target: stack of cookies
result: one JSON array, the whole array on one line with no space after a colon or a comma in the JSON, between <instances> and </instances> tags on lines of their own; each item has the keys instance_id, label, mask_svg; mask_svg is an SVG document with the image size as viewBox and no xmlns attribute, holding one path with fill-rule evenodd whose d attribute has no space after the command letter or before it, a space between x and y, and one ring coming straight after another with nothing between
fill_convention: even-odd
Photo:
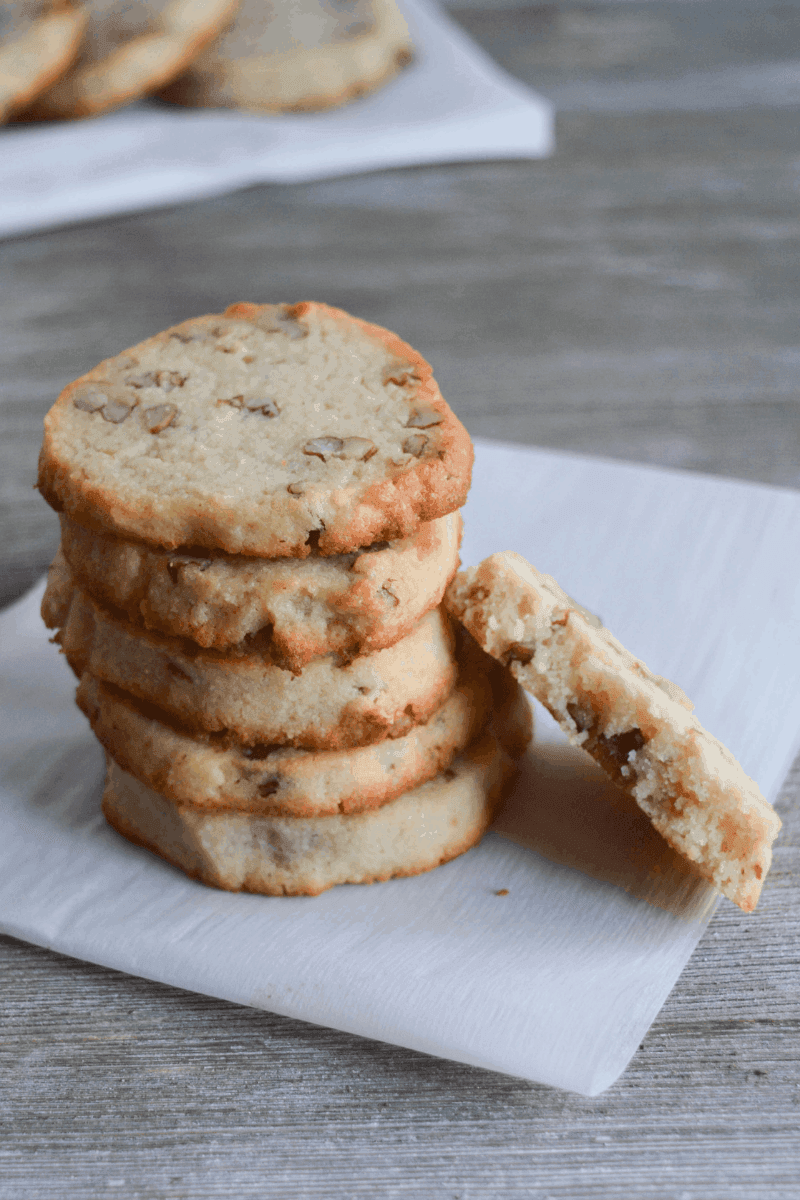
<instances>
[{"instance_id":1,"label":"stack of cookies","mask_svg":"<svg viewBox=\"0 0 800 1200\"><path fill-rule=\"evenodd\" d=\"M163 98L182 105L276 111L323 109L339 105L382 86L411 60L411 44L405 20L393 0L134 0L121 4L116 0L0 0L0 120L59 119L96 116L159 90Z\"/></svg>"},{"instance_id":2,"label":"stack of cookies","mask_svg":"<svg viewBox=\"0 0 800 1200\"><path fill-rule=\"evenodd\" d=\"M395 335L321 304L237 305L224 314L187 321L102 364L64 390L46 419L38 486L61 517L62 545L51 571L42 613L80 680L77 697L109 759L103 810L116 829L209 884L272 894L314 894L340 882L364 882L427 870L473 846L490 822L518 755L530 736L530 709L514 677L454 626L440 602L457 568L463 503L471 480L472 450L468 434L444 402L427 363Z\"/></svg>"}]
</instances>

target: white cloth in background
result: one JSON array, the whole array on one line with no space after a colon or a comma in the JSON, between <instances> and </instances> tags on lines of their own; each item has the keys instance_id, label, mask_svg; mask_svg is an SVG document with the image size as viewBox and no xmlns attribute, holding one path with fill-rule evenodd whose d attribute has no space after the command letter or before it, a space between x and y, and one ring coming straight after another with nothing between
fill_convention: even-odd
<instances>
[{"instance_id":1,"label":"white cloth in background","mask_svg":"<svg viewBox=\"0 0 800 1200\"><path fill-rule=\"evenodd\" d=\"M344 108L326 113L267 116L220 110L190 110L146 101L93 120L0 128L0 237L67 223L202 198L262 182L296 182L391 167L440 162L542 157L552 150L552 111L549 103L506 74L441 11L422 0L398 0L407 18L417 52L416 61L383 89Z\"/></svg>"},{"instance_id":2,"label":"white cloth in background","mask_svg":"<svg viewBox=\"0 0 800 1200\"><path fill-rule=\"evenodd\" d=\"M715 893L679 870L649 871L642 825L614 812L580 768L540 709L538 758L528 759L509 807L478 849L426 875L365 887L338 887L316 898L272 898L219 892L202 886L108 828L99 812L103 757L72 701L75 682L38 619L39 588L0 617L0 931L58 951L165 983L591 1095L610 1087L632 1056L698 942L714 907ZM595 613L653 669L677 681L694 700L700 720L732 750L773 801L800 741L800 564L796 551L800 496L791 491L479 442L462 558L470 564L499 549L518 549ZM565 833L588 830L593 869L605 857L614 868L600 879L564 863Z\"/></svg>"}]
</instances>

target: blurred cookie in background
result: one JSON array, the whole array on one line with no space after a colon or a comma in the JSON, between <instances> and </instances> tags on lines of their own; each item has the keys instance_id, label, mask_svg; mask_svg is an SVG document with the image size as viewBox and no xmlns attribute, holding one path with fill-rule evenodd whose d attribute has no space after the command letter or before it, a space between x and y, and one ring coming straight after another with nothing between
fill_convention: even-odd
<instances>
[{"instance_id":1,"label":"blurred cookie in background","mask_svg":"<svg viewBox=\"0 0 800 1200\"><path fill-rule=\"evenodd\" d=\"M64 0L0 0L0 123L12 119L17 111L28 105L66 70L77 54L87 18L84 10Z\"/></svg>"},{"instance_id":2,"label":"blurred cookie in background","mask_svg":"<svg viewBox=\"0 0 800 1200\"><path fill-rule=\"evenodd\" d=\"M165 85L183 70L206 44L214 39L236 11L238 0L123 0L85 0L83 7L85 29L77 58L68 71L36 99L23 115L23 119L59 119L97 115L136 99Z\"/></svg>"},{"instance_id":3,"label":"blurred cookie in background","mask_svg":"<svg viewBox=\"0 0 800 1200\"><path fill-rule=\"evenodd\" d=\"M380 87L412 60L412 44L404 18L392 0L244 0L228 30L198 57L181 77L160 92L161 98L184 106L243 108L258 111L320 110L335 107Z\"/></svg>"}]
</instances>

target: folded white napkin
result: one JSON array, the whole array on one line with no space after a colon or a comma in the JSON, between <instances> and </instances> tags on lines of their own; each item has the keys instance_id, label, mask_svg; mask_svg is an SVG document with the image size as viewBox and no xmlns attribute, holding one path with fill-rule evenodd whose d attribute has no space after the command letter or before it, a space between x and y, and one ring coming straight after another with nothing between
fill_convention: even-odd
<instances>
[{"instance_id":1,"label":"folded white napkin","mask_svg":"<svg viewBox=\"0 0 800 1200\"><path fill-rule=\"evenodd\" d=\"M72 699L74 682L37 616L41 587L0 617L0 930L23 939L136 975L591 1095L606 1089L624 1069L698 942L715 903L715 893L670 858L644 819L620 806L578 753L562 745L543 715L539 721L541 744L524 765L513 801L479 848L427 875L369 886L338 887L316 898L272 898L219 892L201 886L107 827L99 811L103 759ZM773 800L800 740L800 564L796 552L800 494L774 489L482 442L465 519L464 562L471 563L498 549L516 549L556 578L655 670L674 679L694 698L700 719L731 748Z\"/></svg>"},{"instance_id":2,"label":"folded white napkin","mask_svg":"<svg viewBox=\"0 0 800 1200\"><path fill-rule=\"evenodd\" d=\"M145 102L93 120L0 129L0 237L63 223L202 198L261 182L293 182L411 164L489 159L542 157L552 149L552 112L549 103L506 74L441 11L424 0L400 0L417 52L413 64L383 89L340 110L320 114L264 116L219 110L191 110Z\"/></svg>"}]
</instances>

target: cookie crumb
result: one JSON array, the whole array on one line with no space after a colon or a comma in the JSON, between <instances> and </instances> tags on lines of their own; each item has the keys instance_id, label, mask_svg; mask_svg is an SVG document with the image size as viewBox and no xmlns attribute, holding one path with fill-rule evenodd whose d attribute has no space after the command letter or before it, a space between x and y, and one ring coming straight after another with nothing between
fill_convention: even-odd
<instances>
[{"instance_id":1,"label":"cookie crumb","mask_svg":"<svg viewBox=\"0 0 800 1200\"><path fill-rule=\"evenodd\" d=\"M493 893L497 896L506 896L509 894L509 890L507 888L503 888L498 890Z\"/></svg>"}]
</instances>

